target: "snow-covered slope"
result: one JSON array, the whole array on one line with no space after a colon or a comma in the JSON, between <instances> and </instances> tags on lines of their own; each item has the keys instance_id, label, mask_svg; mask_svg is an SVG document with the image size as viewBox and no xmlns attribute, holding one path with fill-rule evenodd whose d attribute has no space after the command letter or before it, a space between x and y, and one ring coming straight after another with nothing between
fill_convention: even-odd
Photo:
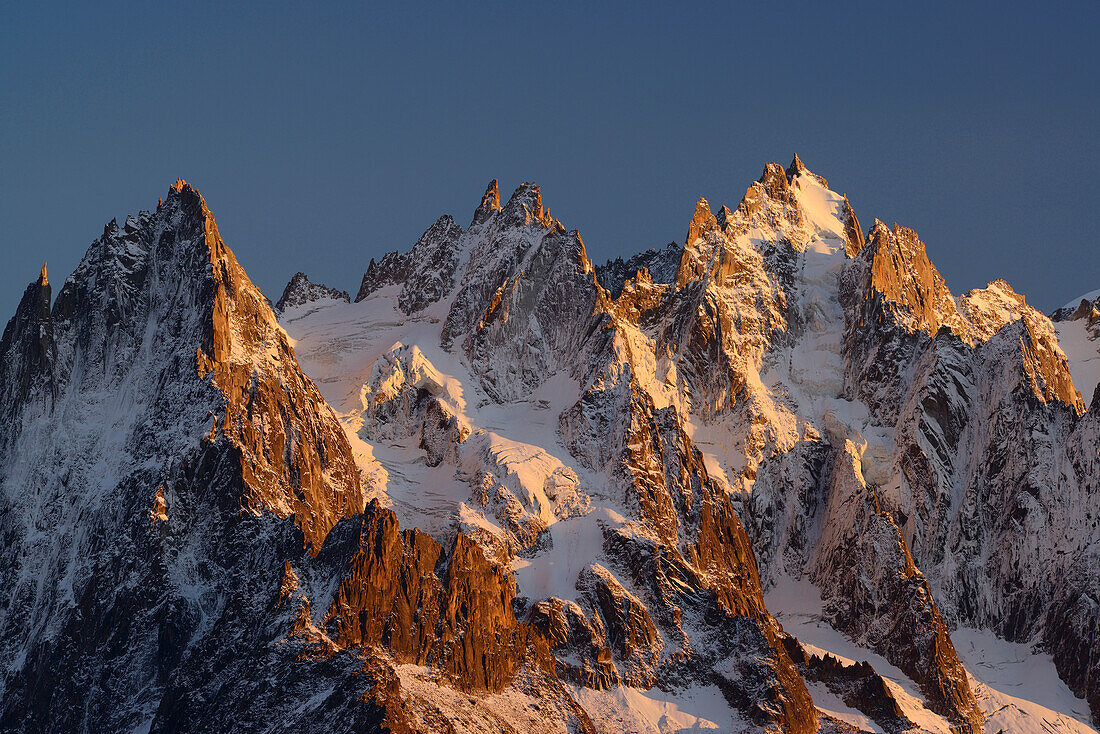
<instances>
[{"instance_id":1,"label":"snow-covered slope","mask_svg":"<svg viewBox=\"0 0 1100 734\"><path fill-rule=\"evenodd\" d=\"M1096 396L1095 391L1100 382L1100 290L1088 293L1055 312L1052 317L1059 344L1065 352L1074 382L1086 400L1094 400Z\"/></svg>"}]
</instances>

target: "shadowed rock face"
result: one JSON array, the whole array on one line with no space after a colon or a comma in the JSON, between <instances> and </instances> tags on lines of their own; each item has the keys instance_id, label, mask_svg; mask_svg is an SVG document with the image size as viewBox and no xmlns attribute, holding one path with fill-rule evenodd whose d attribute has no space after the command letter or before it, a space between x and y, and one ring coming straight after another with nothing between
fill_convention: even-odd
<instances>
[{"instance_id":1,"label":"shadowed rock face","mask_svg":"<svg viewBox=\"0 0 1100 734\"><path fill-rule=\"evenodd\" d=\"M682 246L673 242L660 249L650 249L626 259L618 258L596 267L596 276L599 283L613 299L618 299L626 282L642 272L648 273L650 282L670 284L675 278L682 252Z\"/></svg>"},{"instance_id":2,"label":"shadowed rock face","mask_svg":"<svg viewBox=\"0 0 1100 734\"><path fill-rule=\"evenodd\" d=\"M867 715L885 731L899 733L916 730L919 726L907 718L891 688L869 663L865 662L847 664L832 655L808 654L794 638L786 638L784 642L791 657L806 680L822 683L849 706Z\"/></svg>"},{"instance_id":3,"label":"shadowed rock face","mask_svg":"<svg viewBox=\"0 0 1100 734\"><path fill-rule=\"evenodd\" d=\"M56 347L50 310L52 291L44 264L39 279L28 285L14 315L7 325L0 340L0 365L4 369L0 374L0 414L5 422L12 423L20 418L25 405L34 397L40 397L48 402L52 399L54 391L54 372L56 360ZM5 432L4 438L11 437Z\"/></svg>"},{"instance_id":4,"label":"shadowed rock face","mask_svg":"<svg viewBox=\"0 0 1100 734\"><path fill-rule=\"evenodd\" d=\"M463 232L450 216L442 216L428 229L408 253L390 252L377 263L372 259L364 276L355 301L360 302L380 289L390 285L402 285L397 303L404 313L411 314L421 310L440 300L453 287L456 270L459 265L458 239Z\"/></svg>"},{"instance_id":5,"label":"shadowed rock face","mask_svg":"<svg viewBox=\"0 0 1100 734\"><path fill-rule=\"evenodd\" d=\"M812 575L824 591L824 613L833 626L880 653L920 685L933 709L947 717L962 731L980 732L982 719L969 684L967 674L958 659L947 628L933 600L931 590L915 564L897 525L880 507L875 492L864 484L854 446L849 441L843 450L835 449L827 479L825 517Z\"/></svg>"},{"instance_id":6,"label":"shadowed rock face","mask_svg":"<svg viewBox=\"0 0 1100 734\"><path fill-rule=\"evenodd\" d=\"M321 300L336 300L350 303L350 297L347 292L329 288L321 284L312 283L304 273L298 272L293 276L284 289L282 296L275 304L274 309L277 314L281 314L288 308L299 306Z\"/></svg>"}]
</instances>

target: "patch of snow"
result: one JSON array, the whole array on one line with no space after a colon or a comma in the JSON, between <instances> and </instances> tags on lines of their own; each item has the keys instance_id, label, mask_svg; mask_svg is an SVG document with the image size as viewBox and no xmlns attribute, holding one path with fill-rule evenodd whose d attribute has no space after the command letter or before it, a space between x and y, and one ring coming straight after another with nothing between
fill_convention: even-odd
<instances>
[{"instance_id":1,"label":"patch of snow","mask_svg":"<svg viewBox=\"0 0 1100 734\"><path fill-rule=\"evenodd\" d=\"M512 567L521 593L533 599L556 597L566 600L578 601L576 582L582 570L597 559L601 554L605 528L612 529L626 523L626 517L610 509L600 508L586 515L556 523L548 528L552 544L550 549L531 558L515 558Z\"/></svg>"},{"instance_id":2,"label":"patch of snow","mask_svg":"<svg viewBox=\"0 0 1100 734\"><path fill-rule=\"evenodd\" d=\"M1090 725L1090 716L1087 702L1074 696L1059 676L1049 655L1033 651L1029 645L1003 641L989 631L970 628L960 628L951 634L956 651L971 677L971 686L986 718L986 730L990 732L1003 731L1023 734L1057 732L1095 734L1097 730Z\"/></svg>"},{"instance_id":3,"label":"patch of snow","mask_svg":"<svg viewBox=\"0 0 1100 734\"><path fill-rule=\"evenodd\" d=\"M394 666L400 680L405 711L415 731L438 731L443 729L441 718L446 720L446 730L458 734L478 734L495 731L537 731L543 734L571 734L576 731L574 709L567 690L562 690L559 696L552 691L543 689L538 696L514 685L498 693L467 694L440 680L437 673L426 667L405 664Z\"/></svg>"},{"instance_id":4,"label":"patch of snow","mask_svg":"<svg viewBox=\"0 0 1100 734\"><path fill-rule=\"evenodd\" d=\"M1062 321L1054 324L1058 344L1066 356L1074 385L1081 393L1087 405L1090 401L1100 378L1100 340L1091 335L1084 318L1073 321Z\"/></svg>"},{"instance_id":5,"label":"patch of snow","mask_svg":"<svg viewBox=\"0 0 1100 734\"><path fill-rule=\"evenodd\" d=\"M1061 308L1066 309L1076 309L1082 300L1093 301L1100 297L1100 289L1096 289L1080 296L1079 297L1068 302Z\"/></svg>"},{"instance_id":6,"label":"patch of snow","mask_svg":"<svg viewBox=\"0 0 1100 734\"><path fill-rule=\"evenodd\" d=\"M839 720L856 727L860 730L882 734L884 730L865 714L848 706L839 696L831 692L823 683L807 681L807 686L815 706L819 711Z\"/></svg>"},{"instance_id":7,"label":"patch of snow","mask_svg":"<svg viewBox=\"0 0 1100 734\"><path fill-rule=\"evenodd\" d=\"M1007 642L984 630L961 628L952 633L952 639L959 657L970 676L971 685L985 718L985 731L1002 731L1017 734L1047 734L1051 732L1094 734L1087 703L1073 695L1059 677L1049 655L1034 652L1028 645ZM876 654L851 642L823 619L820 592L810 581L780 577L766 595L767 608L810 654L829 653L846 664L868 661L891 688L907 717L920 725L922 731L951 731L948 722L925 707L918 686L901 671ZM868 724L857 722L837 706L833 698L821 698L819 694L828 693L824 686L811 686L811 694L817 706L834 717L864 728L870 728Z\"/></svg>"},{"instance_id":8,"label":"patch of snow","mask_svg":"<svg viewBox=\"0 0 1100 734\"><path fill-rule=\"evenodd\" d=\"M654 688L645 690L624 686L603 690L573 687L574 695L600 730L625 734L684 734L707 731L722 732L745 732L755 730L731 708L718 688L712 685L697 685L673 694Z\"/></svg>"}]
</instances>

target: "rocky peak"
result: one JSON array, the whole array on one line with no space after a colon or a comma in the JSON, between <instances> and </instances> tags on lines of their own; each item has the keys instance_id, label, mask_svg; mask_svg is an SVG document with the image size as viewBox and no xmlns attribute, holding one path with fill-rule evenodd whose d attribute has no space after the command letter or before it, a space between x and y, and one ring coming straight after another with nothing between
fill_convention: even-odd
<instances>
[{"instance_id":1,"label":"rocky peak","mask_svg":"<svg viewBox=\"0 0 1100 734\"><path fill-rule=\"evenodd\" d=\"M498 180L493 178L490 182L484 194L480 205L475 211L470 227L483 223L490 218L492 214L501 210Z\"/></svg>"},{"instance_id":2,"label":"rocky peak","mask_svg":"<svg viewBox=\"0 0 1100 734\"><path fill-rule=\"evenodd\" d=\"M763 281L767 279L763 253L792 252L787 243L776 249L774 244L799 235L790 225L802 222L792 190L786 189L795 208L767 196L763 184L756 182L749 190L746 199L753 198L751 213L740 207L736 213L723 205L715 216L705 197L698 201L688 232L674 283L678 289L690 283L706 281L722 287L736 282L743 286L751 281L754 287L737 289L726 294L738 298L735 292L751 299L756 299L755 285L771 290ZM761 238L749 235L750 230L759 227Z\"/></svg>"},{"instance_id":3,"label":"rocky peak","mask_svg":"<svg viewBox=\"0 0 1100 734\"><path fill-rule=\"evenodd\" d=\"M970 323L969 335L963 335L969 343L988 340L1005 325L1021 318L1028 319L1035 327L1040 322L1049 322L1046 317L1028 305L1024 296L1018 293L1004 280L998 279L990 282L985 288L971 290L958 299L958 307L960 314Z\"/></svg>"},{"instance_id":4,"label":"rocky peak","mask_svg":"<svg viewBox=\"0 0 1100 734\"><path fill-rule=\"evenodd\" d=\"M1066 358L1057 342L1057 336L1050 319L1026 303L1026 299L1002 279L994 280L984 288L972 290L955 300L925 254L923 245L913 231L895 224L892 230L876 219L866 250L872 262L869 304L877 303L911 333L922 332L932 336L943 327L969 347L995 340L998 364L1012 364L1015 376L1006 375L1005 379L1014 385L1022 378L1042 401L1057 399L1081 413L1086 407L1073 384ZM1005 327L1022 322L1018 331L1002 333Z\"/></svg>"},{"instance_id":5,"label":"rocky peak","mask_svg":"<svg viewBox=\"0 0 1100 734\"><path fill-rule=\"evenodd\" d=\"M624 261L621 257L611 260L596 268L596 276L599 283L613 298L617 298L621 292L625 283L635 275L643 270L647 271L650 282L660 284L671 284L675 279L679 265L683 247L675 242L670 242L664 248L647 250L637 254Z\"/></svg>"},{"instance_id":6,"label":"rocky peak","mask_svg":"<svg viewBox=\"0 0 1100 734\"><path fill-rule=\"evenodd\" d=\"M453 288L459 261L460 242L464 232L450 215L443 215L427 229L408 252L389 252L377 262L372 258L364 275L355 301L358 303L385 286L401 286L397 301L398 307L407 314L419 311L437 302Z\"/></svg>"},{"instance_id":7,"label":"rocky peak","mask_svg":"<svg viewBox=\"0 0 1100 734\"><path fill-rule=\"evenodd\" d=\"M787 177L786 171L778 163L768 163L759 179L749 186L738 207L736 214L736 222L742 230L755 226L764 226L774 228L789 224L801 227L803 215Z\"/></svg>"},{"instance_id":8,"label":"rocky peak","mask_svg":"<svg viewBox=\"0 0 1100 734\"><path fill-rule=\"evenodd\" d=\"M786 172L779 163L766 163L766 165L761 176L757 181L762 185L769 196L778 200L784 200L789 197L789 181Z\"/></svg>"},{"instance_id":9,"label":"rocky peak","mask_svg":"<svg viewBox=\"0 0 1100 734\"><path fill-rule=\"evenodd\" d=\"M108 226L67 280L51 310L48 278L43 271L5 334L0 363L0 391L29 384L25 394L3 393L5 408L15 403L24 420L0 421L0 533L8 550L0 560L0 582L9 591L0 602L0 660L21 662L0 674L0 730L148 729L158 703L186 718L171 690L249 663L242 641L271 640L272 565L316 551L337 521L363 510L364 502L349 442L336 417L299 365L267 302L224 243L200 194L178 180L158 209ZM118 690L74 693L83 674L119 681ZM82 704L45 705L37 692L46 690ZM17 378L48 372L49 399L36 392L39 381ZM190 679L183 660L206 670Z\"/></svg>"},{"instance_id":10,"label":"rocky peak","mask_svg":"<svg viewBox=\"0 0 1100 734\"><path fill-rule=\"evenodd\" d=\"M573 300L560 304L563 309L581 308L584 318L590 317L597 290L593 268L577 231L569 232L543 208L540 186L526 181L516 189L501 211L482 227L471 229L461 246L467 257L441 335L441 343L449 350L459 336L477 332L462 344L464 349L479 352L502 339L522 338L528 324L529 308L545 309L551 301ZM561 356L542 352L546 344L528 343L520 351L537 357L538 366L531 371L524 368L523 382L529 386L549 361L555 362ZM552 324L550 313L540 313L534 318L546 329L541 335L578 328L576 323L562 323ZM486 386L491 394L504 386ZM526 312L522 317L514 310L518 306ZM502 353L497 358L508 360Z\"/></svg>"},{"instance_id":11,"label":"rocky peak","mask_svg":"<svg viewBox=\"0 0 1100 734\"><path fill-rule=\"evenodd\" d=\"M691 246L713 228L718 225L718 220L712 212L708 202L704 197L700 197L696 204L693 217L690 223L685 243L686 246Z\"/></svg>"},{"instance_id":12,"label":"rocky peak","mask_svg":"<svg viewBox=\"0 0 1100 734\"><path fill-rule=\"evenodd\" d=\"M1044 324L1033 319L1025 317L1019 319L1018 330L1014 333L1006 328L1005 340L1011 340L1013 346L1018 345L1024 380L1034 394L1045 402L1057 400L1073 408L1079 416L1086 411L1086 406L1083 397L1074 385L1065 354L1058 345L1056 334L1048 321ZM1045 319L1040 313L1040 318Z\"/></svg>"},{"instance_id":13,"label":"rocky peak","mask_svg":"<svg viewBox=\"0 0 1100 734\"><path fill-rule=\"evenodd\" d=\"M350 295L345 291L329 288L324 285L311 282L303 272L297 272L288 283L284 290L282 295L275 305L275 311L281 314L288 308L322 300L335 300L350 304Z\"/></svg>"},{"instance_id":14,"label":"rocky peak","mask_svg":"<svg viewBox=\"0 0 1100 734\"><path fill-rule=\"evenodd\" d=\"M171 186L165 203L169 205L177 204L183 212L196 216L200 216L207 221L208 226L217 227L213 222L213 217L202 195L190 184L182 179L178 180Z\"/></svg>"},{"instance_id":15,"label":"rocky peak","mask_svg":"<svg viewBox=\"0 0 1100 734\"><path fill-rule=\"evenodd\" d=\"M480 245L471 258L465 283L448 314L446 335L457 334L462 322L470 325L463 345L467 358L482 377L482 386L493 399L510 398L537 388L546 378L569 364L569 356L580 348L600 290L582 239L576 230L568 232L546 214L544 221L552 221L553 227L508 228L497 233L498 238L484 243L496 251L490 253ZM501 370L498 365L508 365L508 370Z\"/></svg>"},{"instance_id":16,"label":"rocky peak","mask_svg":"<svg viewBox=\"0 0 1100 734\"><path fill-rule=\"evenodd\" d=\"M709 234L718 228L718 221L705 198L700 197L696 204L693 216L690 221L675 280L675 284L678 288L697 279L707 272L711 263L713 244L710 240Z\"/></svg>"},{"instance_id":17,"label":"rocky peak","mask_svg":"<svg viewBox=\"0 0 1100 734\"><path fill-rule=\"evenodd\" d=\"M1015 292L1008 283L1000 279L993 281L985 288L972 290L956 300L927 256L924 245L913 230L895 224L892 229L876 219L862 254L863 259L870 262L870 275L867 296L870 302L878 302L902 326L911 332L923 332L933 337L942 326L971 347L993 339L1008 325L1023 321L1019 334L1006 335L998 342L1014 346L998 359L1003 362L1006 354L1019 352L1024 377L1037 397L1045 401L1057 399L1083 413L1084 404L1073 385L1066 359L1057 343L1057 337L1049 319L1026 303L1024 296Z\"/></svg>"},{"instance_id":18,"label":"rocky peak","mask_svg":"<svg viewBox=\"0 0 1100 734\"><path fill-rule=\"evenodd\" d=\"M913 230L894 224L892 229L876 218L868 235L866 244L860 255L869 265L869 277L866 295L868 299L880 298L885 308L895 315L901 323L911 331L922 331L933 336L942 324L961 334L965 331L953 299L942 277L927 256L924 244Z\"/></svg>"},{"instance_id":19,"label":"rocky peak","mask_svg":"<svg viewBox=\"0 0 1100 734\"><path fill-rule=\"evenodd\" d=\"M1079 298L1076 302L1072 302L1053 312L1050 316L1051 320L1056 322L1086 320L1090 325L1100 320L1100 291L1095 291Z\"/></svg>"},{"instance_id":20,"label":"rocky peak","mask_svg":"<svg viewBox=\"0 0 1100 734\"><path fill-rule=\"evenodd\" d=\"M14 315L7 325L0 340L0 418L10 421L24 406L29 396L37 390L45 390L52 396L54 389L54 368L56 352L51 314L51 288L44 263L39 278L27 286Z\"/></svg>"},{"instance_id":21,"label":"rocky peak","mask_svg":"<svg viewBox=\"0 0 1100 734\"><path fill-rule=\"evenodd\" d=\"M513 193L501 211L503 219L510 226L529 226L537 224L547 228L559 228L564 229L561 224L552 218L548 212L544 211L540 187L532 182L523 182Z\"/></svg>"},{"instance_id":22,"label":"rocky peak","mask_svg":"<svg viewBox=\"0 0 1100 734\"><path fill-rule=\"evenodd\" d=\"M854 257L861 252L865 244L865 239L858 219L845 194L843 200L842 212L844 217L845 227L845 231L847 242L846 251L849 257Z\"/></svg>"},{"instance_id":23,"label":"rocky peak","mask_svg":"<svg viewBox=\"0 0 1100 734\"><path fill-rule=\"evenodd\" d=\"M786 174L789 182L793 184L795 178L799 176L806 175L811 176L817 180L823 187L828 188L828 183L825 178L810 171L805 165L796 152L791 163L786 170Z\"/></svg>"},{"instance_id":24,"label":"rocky peak","mask_svg":"<svg viewBox=\"0 0 1100 734\"><path fill-rule=\"evenodd\" d=\"M803 162L800 158L797 153L795 153L791 163L787 169L787 175L790 180L797 176L808 171Z\"/></svg>"},{"instance_id":25,"label":"rocky peak","mask_svg":"<svg viewBox=\"0 0 1100 734\"><path fill-rule=\"evenodd\" d=\"M177 405L178 444L164 440L163 453L183 452L196 437L187 435L196 421L242 451L241 466L246 493L241 504L282 517L294 515L309 545L317 548L330 527L341 517L361 509L363 500L347 440L330 409L302 415L296 406L322 402L315 386L302 372L268 302L221 239L214 218L200 192L178 179L155 214L141 213L126 230L114 227L92 246L59 295L51 316L58 326L62 377L71 393L140 390L195 390L190 405ZM222 406L207 418L210 404Z\"/></svg>"}]
</instances>

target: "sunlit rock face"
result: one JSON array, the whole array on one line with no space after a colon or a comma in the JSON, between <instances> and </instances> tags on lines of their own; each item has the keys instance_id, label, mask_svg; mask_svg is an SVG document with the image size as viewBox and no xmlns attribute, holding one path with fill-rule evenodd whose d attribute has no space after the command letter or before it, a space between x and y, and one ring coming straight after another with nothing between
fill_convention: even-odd
<instances>
[{"instance_id":1,"label":"sunlit rock face","mask_svg":"<svg viewBox=\"0 0 1100 734\"><path fill-rule=\"evenodd\" d=\"M551 731L976 731L1005 728L1005 698L952 640L959 625L1038 646L1074 710L1025 709L1069 730L1100 710L1100 470L1098 297L1093 293L1046 318L1003 281L954 297L914 231L876 221L865 234L849 201L796 157L787 168L770 163L733 208L697 200L683 241L595 266L581 238L546 211L539 186L525 182L504 202L493 180L465 229L452 216L439 217L409 249L370 260L355 298L296 273L273 310L222 241L203 197L180 181L156 210L108 225L54 300L45 270L28 288L0 343L0 532L0 661L0 730Z\"/></svg>"}]
</instances>

